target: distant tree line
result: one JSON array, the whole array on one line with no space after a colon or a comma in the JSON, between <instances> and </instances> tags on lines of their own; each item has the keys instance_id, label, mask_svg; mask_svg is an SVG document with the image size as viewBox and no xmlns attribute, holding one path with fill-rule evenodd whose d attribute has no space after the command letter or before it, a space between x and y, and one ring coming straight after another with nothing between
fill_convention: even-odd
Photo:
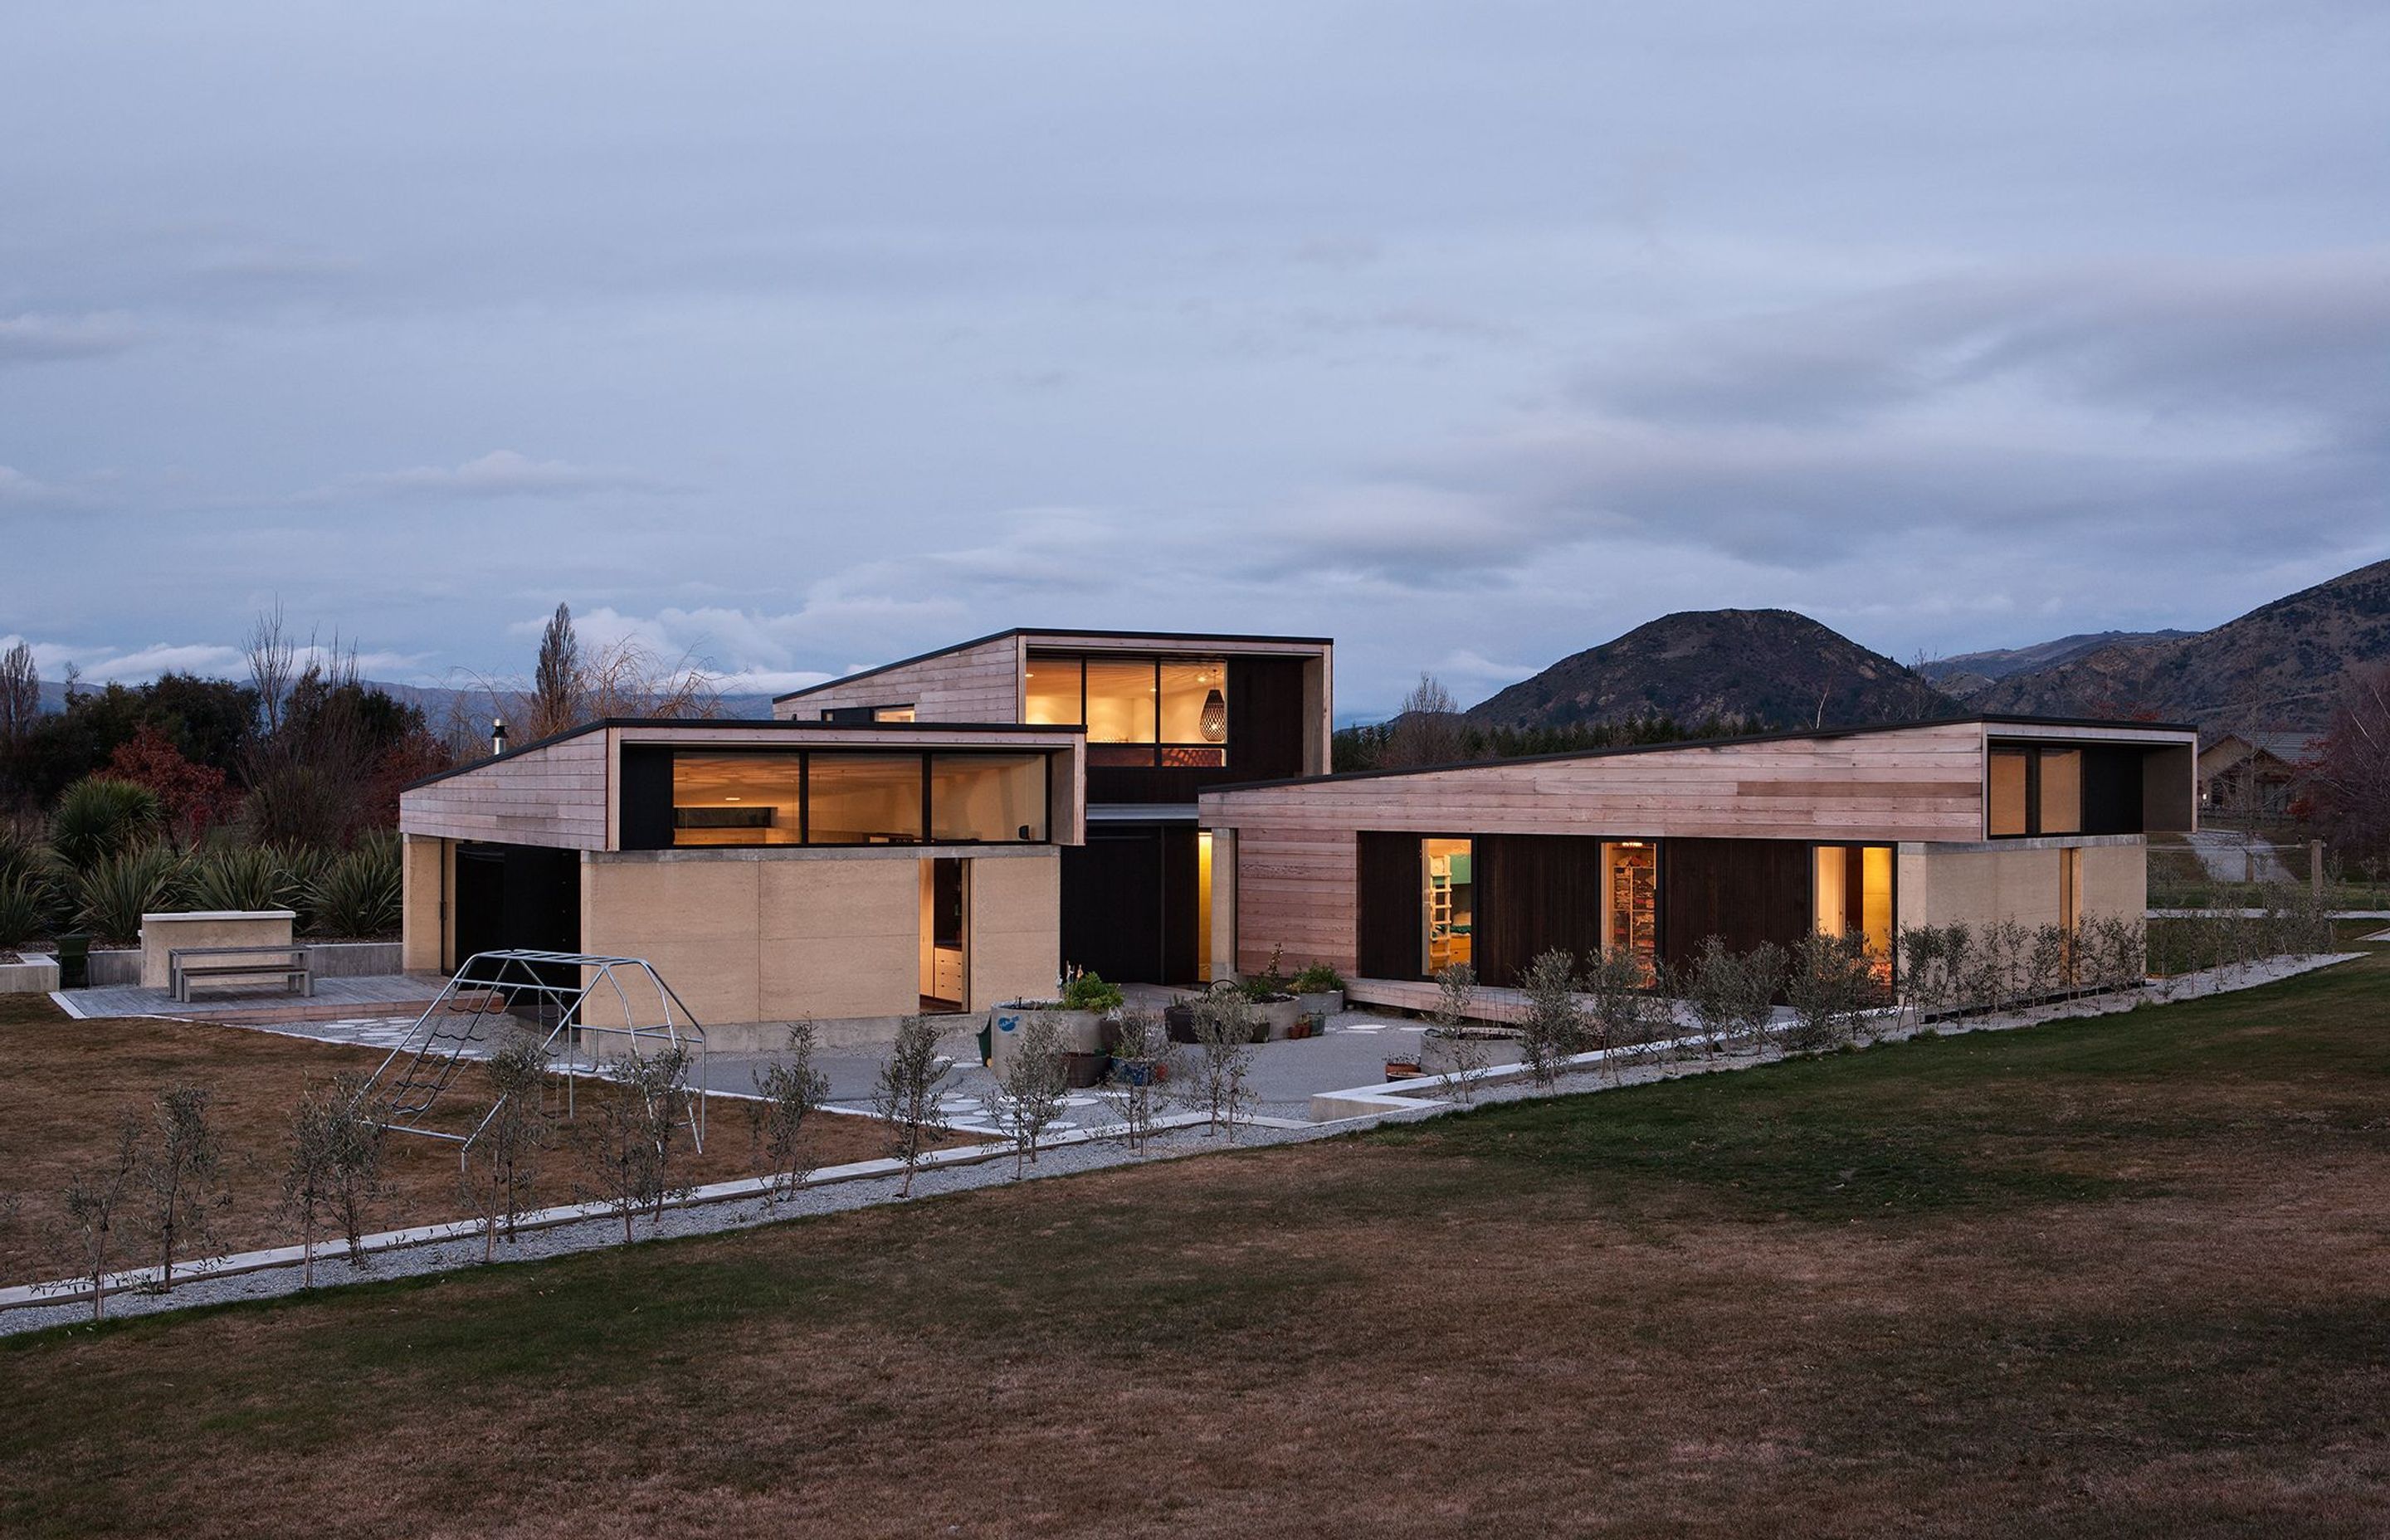
<instances>
[{"instance_id":1,"label":"distant tree line","mask_svg":"<svg viewBox=\"0 0 2390 1540\"><path fill-rule=\"evenodd\" d=\"M1767 730L1770 725L1755 717L1715 715L1691 725L1657 712L1619 721L1532 727L1486 726L1466 719L1451 695L1432 675L1422 674L1395 717L1386 722L1340 729L1331 738L1332 766L1337 772L1401 769L1736 736Z\"/></svg>"}]
</instances>

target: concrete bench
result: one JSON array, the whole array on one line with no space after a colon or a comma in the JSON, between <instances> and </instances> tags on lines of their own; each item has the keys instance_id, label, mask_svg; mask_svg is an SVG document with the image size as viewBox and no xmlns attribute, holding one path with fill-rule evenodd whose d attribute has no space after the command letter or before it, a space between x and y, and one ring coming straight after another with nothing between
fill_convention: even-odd
<instances>
[{"instance_id":1,"label":"concrete bench","mask_svg":"<svg viewBox=\"0 0 2390 1540\"><path fill-rule=\"evenodd\" d=\"M170 990L176 1002L189 1003L192 984L199 981L241 982L279 979L287 985L294 983L301 995L312 997L313 975L303 945L176 948L169 952Z\"/></svg>"}]
</instances>

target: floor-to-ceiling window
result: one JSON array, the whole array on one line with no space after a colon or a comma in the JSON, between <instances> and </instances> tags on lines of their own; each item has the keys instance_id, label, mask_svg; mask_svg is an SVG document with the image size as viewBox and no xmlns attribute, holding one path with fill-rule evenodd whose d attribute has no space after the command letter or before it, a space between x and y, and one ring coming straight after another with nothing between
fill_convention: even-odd
<instances>
[{"instance_id":1,"label":"floor-to-ceiling window","mask_svg":"<svg viewBox=\"0 0 2390 1540\"><path fill-rule=\"evenodd\" d=\"M1626 952L1639 960L1647 980L1654 976L1658 956L1657 849L1650 841L1606 841L1602 846L1601 945L1608 950Z\"/></svg>"},{"instance_id":2,"label":"floor-to-ceiling window","mask_svg":"<svg viewBox=\"0 0 2390 1540\"><path fill-rule=\"evenodd\" d=\"M1814 921L1818 932L1827 935L1860 934L1881 970L1890 969L1894 928L1893 847L1886 845L1818 845L1814 850Z\"/></svg>"},{"instance_id":3,"label":"floor-to-ceiling window","mask_svg":"<svg viewBox=\"0 0 2390 1540\"><path fill-rule=\"evenodd\" d=\"M1421 901L1422 974L1431 978L1446 966L1472 963L1474 953L1474 878L1471 841L1466 839L1431 838L1421 840Z\"/></svg>"}]
</instances>

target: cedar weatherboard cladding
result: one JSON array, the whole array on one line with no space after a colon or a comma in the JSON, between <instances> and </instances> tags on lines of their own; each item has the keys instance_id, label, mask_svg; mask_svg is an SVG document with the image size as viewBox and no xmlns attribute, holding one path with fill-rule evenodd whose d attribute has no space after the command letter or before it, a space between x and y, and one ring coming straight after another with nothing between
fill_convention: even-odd
<instances>
[{"instance_id":1,"label":"cedar weatherboard cladding","mask_svg":"<svg viewBox=\"0 0 2390 1540\"><path fill-rule=\"evenodd\" d=\"M1490 986L1515 987L1530 961L1556 946L1582 959L1600 951L1602 871L1600 840L1583 836L1479 835L1474 841L1474 953L1479 978Z\"/></svg>"},{"instance_id":2,"label":"cedar weatherboard cladding","mask_svg":"<svg viewBox=\"0 0 2390 1540\"><path fill-rule=\"evenodd\" d=\"M1812 923L1812 864L1809 845L1804 841L1767 840L1678 839L1660 842L1661 956L1673 966L1691 960L1705 937L1715 934L1729 950L1745 953L1766 941L1788 947L1797 945Z\"/></svg>"}]
</instances>

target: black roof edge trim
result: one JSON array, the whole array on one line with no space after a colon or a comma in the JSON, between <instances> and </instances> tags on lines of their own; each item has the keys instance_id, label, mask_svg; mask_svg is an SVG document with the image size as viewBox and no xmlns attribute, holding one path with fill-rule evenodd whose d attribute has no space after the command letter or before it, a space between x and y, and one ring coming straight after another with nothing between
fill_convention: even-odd
<instances>
[{"instance_id":1,"label":"black roof edge trim","mask_svg":"<svg viewBox=\"0 0 2390 1540\"><path fill-rule=\"evenodd\" d=\"M974 733L1051 733L1084 737L1085 727L1079 725L984 723L834 723L748 718L700 718L606 717L508 749L507 752L435 773L406 784L402 792L488 768L582 736L605 729L738 728L775 731L852 732L866 730L904 735L947 732Z\"/></svg>"},{"instance_id":2,"label":"black roof edge trim","mask_svg":"<svg viewBox=\"0 0 2390 1540\"><path fill-rule=\"evenodd\" d=\"M1783 729L1761 733L1572 751L1392 769L1353 771L1204 787L1199 796L1266 789L1433 774L1516 764L1595 759L1801 739L1829 739L1869 734L1960 725L2004 725L2116 729L2197 734L2195 725L2108 719L2052 717L2006 713L1978 713L1949 717L1816 729Z\"/></svg>"},{"instance_id":3,"label":"black roof edge trim","mask_svg":"<svg viewBox=\"0 0 2390 1540\"><path fill-rule=\"evenodd\" d=\"M1151 639L1175 642L1282 643L1305 647L1333 647L1333 638L1274 635L1025 627L1014 627L916 654L773 697L774 705L1009 637L1083 637L1113 640Z\"/></svg>"}]
</instances>

